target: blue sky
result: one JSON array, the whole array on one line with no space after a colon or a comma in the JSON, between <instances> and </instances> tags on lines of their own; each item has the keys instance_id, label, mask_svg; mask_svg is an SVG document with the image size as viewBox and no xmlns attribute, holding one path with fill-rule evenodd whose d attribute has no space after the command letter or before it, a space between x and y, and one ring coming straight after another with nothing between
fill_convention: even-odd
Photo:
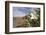
<instances>
[{"instance_id":1,"label":"blue sky","mask_svg":"<svg viewBox=\"0 0 46 35\"><path fill-rule=\"evenodd\" d=\"M31 10L33 9L29 7L13 7L13 17L22 17L26 15L28 15L26 14L33 12Z\"/></svg>"}]
</instances>

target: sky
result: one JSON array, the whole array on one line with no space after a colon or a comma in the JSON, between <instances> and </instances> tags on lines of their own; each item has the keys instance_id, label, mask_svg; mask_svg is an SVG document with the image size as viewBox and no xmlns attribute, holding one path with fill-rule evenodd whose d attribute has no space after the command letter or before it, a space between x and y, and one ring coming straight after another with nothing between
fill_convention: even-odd
<instances>
[{"instance_id":1,"label":"sky","mask_svg":"<svg viewBox=\"0 0 46 35\"><path fill-rule=\"evenodd\" d=\"M33 12L31 10L33 9L29 7L13 7L13 17L22 17L26 15L28 15L26 14Z\"/></svg>"}]
</instances>

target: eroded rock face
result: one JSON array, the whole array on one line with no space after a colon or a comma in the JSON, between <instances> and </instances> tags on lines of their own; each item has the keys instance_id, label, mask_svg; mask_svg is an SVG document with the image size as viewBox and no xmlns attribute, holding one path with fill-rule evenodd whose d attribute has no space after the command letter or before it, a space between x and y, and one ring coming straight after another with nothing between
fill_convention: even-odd
<instances>
[{"instance_id":1,"label":"eroded rock face","mask_svg":"<svg viewBox=\"0 0 46 35\"><path fill-rule=\"evenodd\" d=\"M14 25L15 23L14 28L15 26L18 27L28 27L28 22L27 18L29 17L15 17L14 20Z\"/></svg>"}]
</instances>

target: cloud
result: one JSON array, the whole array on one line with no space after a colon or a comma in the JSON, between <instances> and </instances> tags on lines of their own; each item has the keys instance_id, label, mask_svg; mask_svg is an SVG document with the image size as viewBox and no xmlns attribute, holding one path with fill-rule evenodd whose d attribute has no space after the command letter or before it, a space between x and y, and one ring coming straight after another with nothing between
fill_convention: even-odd
<instances>
[{"instance_id":1,"label":"cloud","mask_svg":"<svg viewBox=\"0 0 46 35\"><path fill-rule=\"evenodd\" d=\"M27 14L32 12L32 10L31 12L32 8L26 7L13 7L13 16L16 17L22 17L26 15Z\"/></svg>"}]
</instances>

